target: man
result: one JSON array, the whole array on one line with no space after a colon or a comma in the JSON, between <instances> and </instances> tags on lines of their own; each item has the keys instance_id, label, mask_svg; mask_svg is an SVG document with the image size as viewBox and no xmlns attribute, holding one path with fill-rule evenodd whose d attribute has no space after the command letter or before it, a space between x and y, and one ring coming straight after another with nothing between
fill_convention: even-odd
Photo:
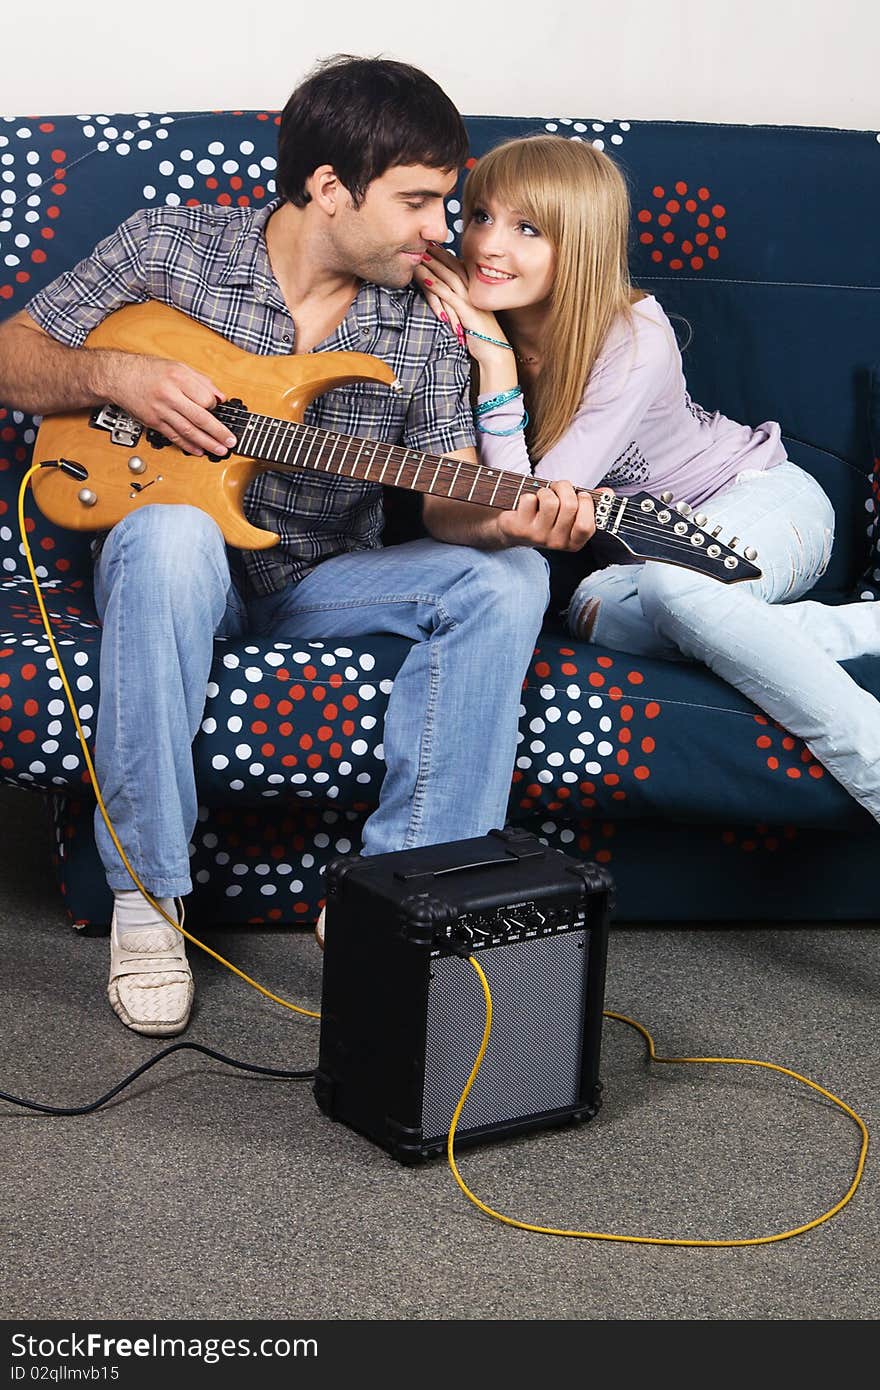
<instances>
[{"instance_id":1,"label":"man","mask_svg":"<svg viewBox=\"0 0 880 1390\"><path fill-rule=\"evenodd\" d=\"M250 521L281 536L270 551L228 552L215 520L193 505L145 505L122 519L96 547L95 596L103 631L94 760L108 816L129 862L163 914L137 890L100 813L95 813L96 838L114 900L108 998L124 1024L138 1033L170 1037L187 1027L194 987L181 936L167 922L181 919L180 898L191 890L188 850L197 808L191 746L203 715L214 637L250 632L297 642L378 633L402 634L413 642L390 694L384 733L386 768L379 805L364 826L363 853L372 854L481 834L504 822L515 754L520 688L548 600L547 565L537 548L578 550L594 532L592 504L564 482L522 499L515 511L501 512L430 496L424 500L425 539L382 549L382 488L347 478L266 473L252 483L245 504ZM384 358L403 385L398 395L378 386L326 393L309 409L307 423L475 461L467 353L426 307L410 280L430 242L446 240L444 202L469 151L463 121L445 93L425 73L396 61L339 56L320 65L292 94L280 120L277 200L263 209L161 207L137 212L0 329L0 376L9 405L40 415L114 402L191 454L225 455L237 442L211 411L224 397L218 385L192 366L147 355L81 347L95 325L125 303L161 299L255 354L354 349Z\"/></svg>"}]
</instances>

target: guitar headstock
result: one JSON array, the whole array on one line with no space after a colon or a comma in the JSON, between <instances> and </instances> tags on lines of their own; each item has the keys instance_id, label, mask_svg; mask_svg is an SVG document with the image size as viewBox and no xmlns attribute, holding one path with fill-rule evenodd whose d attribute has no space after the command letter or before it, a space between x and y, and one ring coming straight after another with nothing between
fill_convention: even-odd
<instances>
[{"instance_id":1,"label":"guitar headstock","mask_svg":"<svg viewBox=\"0 0 880 1390\"><path fill-rule=\"evenodd\" d=\"M644 491L625 497L606 490L594 492L597 530L620 541L633 556L641 560L655 560L679 565L729 584L760 578L762 570L754 563L758 555L753 547L745 546L738 551L739 537L732 537L727 543L720 539L721 526L714 525L702 509L694 512L687 503L674 501L671 493L665 492L658 497Z\"/></svg>"}]
</instances>

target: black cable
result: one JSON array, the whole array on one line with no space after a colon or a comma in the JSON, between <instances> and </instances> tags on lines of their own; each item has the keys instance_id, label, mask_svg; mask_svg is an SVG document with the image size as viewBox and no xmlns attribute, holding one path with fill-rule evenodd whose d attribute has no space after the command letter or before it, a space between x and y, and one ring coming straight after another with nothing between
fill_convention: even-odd
<instances>
[{"instance_id":1,"label":"black cable","mask_svg":"<svg viewBox=\"0 0 880 1390\"><path fill-rule=\"evenodd\" d=\"M0 1090L0 1098L12 1104L51 1115L68 1116L87 1114L99 1108L159 1061L179 1050L194 1050L239 1069L279 1078L294 1079L309 1079L315 1076L315 1070L281 1070L238 1061L201 1044L190 1042L178 1042L169 1046L141 1065L99 1099L87 1105L79 1107L56 1107L14 1096Z\"/></svg>"}]
</instances>

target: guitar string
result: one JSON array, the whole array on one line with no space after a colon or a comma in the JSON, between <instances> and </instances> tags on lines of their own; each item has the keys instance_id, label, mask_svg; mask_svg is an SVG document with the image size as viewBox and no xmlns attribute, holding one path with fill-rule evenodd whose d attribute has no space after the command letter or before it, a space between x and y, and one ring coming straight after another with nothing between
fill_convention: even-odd
<instances>
[{"instance_id":1,"label":"guitar string","mask_svg":"<svg viewBox=\"0 0 880 1390\"><path fill-rule=\"evenodd\" d=\"M234 432L237 425L252 430L255 435L272 433L282 437L282 447L286 443L289 450L299 437L313 438L308 453L313 452L316 443L321 444L319 459L330 442L330 456L343 440L348 448L356 440L362 447L368 443L382 449L386 466L397 464L398 478L403 468L417 474L426 464L447 465L456 469L455 484L471 481L471 491L481 480L488 486L493 475L499 475L504 485L521 494L526 491L539 492L550 485L546 480L490 469L478 463L427 454L363 437L341 435L299 422L281 420L249 411L244 406L219 407L217 412ZM704 526L699 526L669 503L670 521L662 523L655 514L626 510L625 525L634 535L661 541L668 547L696 557L709 552L694 545L688 538L668 528L683 523L691 534L704 534L710 545L717 545L740 563L751 564L718 537L711 535L709 518ZM338 476L349 476L331 467L321 468L320 462L291 463L287 458L274 458L265 461L303 470L331 472ZM597 501L605 491L601 488L577 489L589 492ZM457 500L454 494L430 489L411 489L428 491ZM362 465L365 475L373 464L371 460ZM707 557L715 561L723 561L724 555ZM492 491L494 498L499 486L497 482Z\"/></svg>"}]
</instances>

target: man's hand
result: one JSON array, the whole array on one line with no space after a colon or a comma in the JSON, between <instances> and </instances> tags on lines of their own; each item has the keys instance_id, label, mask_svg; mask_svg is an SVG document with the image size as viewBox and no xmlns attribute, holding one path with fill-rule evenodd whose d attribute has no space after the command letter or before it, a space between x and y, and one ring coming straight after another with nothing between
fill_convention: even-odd
<instances>
[{"instance_id":1,"label":"man's hand","mask_svg":"<svg viewBox=\"0 0 880 1390\"><path fill-rule=\"evenodd\" d=\"M184 364L156 357L113 351L103 364L108 398L151 428L157 430L179 448L192 455L212 454L223 455L237 443L228 428L209 412L227 398L206 376Z\"/></svg>"},{"instance_id":2,"label":"man's hand","mask_svg":"<svg viewBox=\"0 0 880 1390\"><path fill-rule=\"evenodd\" d=\"M497 518L497 528L504 546L528 545L554 550L578 551L594 536L596 527L593 501L589 491L578 492L569 481L555 481L537 492L524 494L514 510L502 511Z\"/></svg>"},{"instance_id":3,"label":"man's hand","mask_svg":"<svg viewBox=\"0 0 880 1390\"><path fill-rule=\"evenodd\" d=\"M110 349L65 346L43 331L24 310L0 324L0 379L6 404L33 414L44 415L87 408L113 402L190 454L223 454L237 442L227 428L209 412L226 398L205 375L177 361Z\"/></svg>"}]
</instances>

